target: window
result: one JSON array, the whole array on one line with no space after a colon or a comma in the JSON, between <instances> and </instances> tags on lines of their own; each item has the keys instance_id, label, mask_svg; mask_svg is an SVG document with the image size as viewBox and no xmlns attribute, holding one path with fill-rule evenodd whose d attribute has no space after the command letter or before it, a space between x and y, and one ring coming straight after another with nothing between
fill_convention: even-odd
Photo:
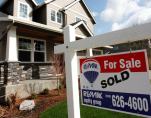
<instances>
[{"instance_id":1,"label":"window","mask_svg":"<svg viewBox=\"0 0 151 118\"><path fill-rule=\"evenodd\" d=\"M53 10L51 10L51 20L54 21L55 21L55 11Z\"/></svg>"},{"instance_id":2,"label":"window","mask_svg":"<svg viewBox=\"0 0 151 118\"><path fill-rule=\"evenodd\" d=\"M87 21L83 20L86 25L87 25Z\"/></svg>"},{"instance_id":3,"label":"window","mask_svg":"<svg viewBox=\"0 0 151 118\"><path fill-rule=\"evenodd\" d=\"M45 62L45 41L38 40L34 39L30 39L20 38L18 40L18 59L19 61L28 62Z\"/></svg>"},{"instance_id":4,"label":"window","mask_svg":"<svg viewBox=\"0 0 151 118\"><path fill-rule=\"evenodd\" d=\"M81 19L77 17L76 18L76 22L81 21Z\"/></svg>"},{"instance_id":5,"label":"window","mask_svg":"<svg viewBox=\"0 0 151 118\"><path fill-rule=\"evenodd\" d=\"M23 2L18 2L18 17L26 19L28 19L28 13L29 15L28 11L29 13L28 8L29 8L28 4L22 3Z\"/></svg>"},{"instance_id":6,"label":"window","mask_svg":"<svg viewBox=\"0 0 151 118\"><path fill-rule=\"evenodd\" d=\"M62 13L58 12L56 12L56 11L51 9L51 21L58 23L62 24L60 23L62 23Z\"/></svg>"},{"instance_id":7,"label":"window","mask_svg":"<svg viewBox=\"0 0 151 118\"><path fill-rule=\"evenodd\" d=\"M34 40L34 62L44 62L44 56L45 50L44 41L38 41Z\"/></svg>"},{"instance_id":8,"label":"window","mask_svg":"<svg viewBox=\"0 0 151 118\"><path fill-rule=\"evenodd\" d=\"M83 20L83 21L87 26L87 21L86 21L83 19L76 17L75 23L76 22Z\"/></svg>"},{"instance_id":9,"label":"window","mask_svg":"<svg viewBox=\"0 0 151 118\"><path fill-rule=\"evenodd\" d=\"M117 46L113 47L113 50L118 50L119 48L120 47Z\"/></svg>"},{"instance_id":10,"label":"window","mask_svg":"<svg viewBox=\"0 0 151 118\"><path fill-rule=\"evenodd\" d=\"M18 60L21 61L25 61L30 62L31 60L31 41L32 40L28 39L19 38L18 49Z\"/></svg>"},{"instance_id":11,"label":"window","mask_svg":"<svg viewBox=\"0 0 151 118\"><path fill-rule=\"evenodd\" d=\"M57 15L57 22L60 23L61 23L61 13L58 12Z\"/></svg>"}]
</instances>

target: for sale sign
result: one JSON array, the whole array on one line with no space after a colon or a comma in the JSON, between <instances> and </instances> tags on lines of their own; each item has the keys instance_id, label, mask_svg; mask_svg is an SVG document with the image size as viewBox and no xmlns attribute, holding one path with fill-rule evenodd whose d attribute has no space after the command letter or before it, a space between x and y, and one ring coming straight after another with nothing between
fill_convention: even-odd
<instances>
[{"instance_id":1,"label":"for sale sign","mask_svg":"<svg viewBox=\"0 0 151 118\"><path fill-rule=\"evenodd\" d=\"M79 59L80 65L80 74L81 88L82 104L84 105L101 108L116 111L143 116L151 116L151 108L150 97L151 93L150 88L149 73L147 61L146 50L142 50L140 51L136 51L120 53L100 56L88 58L85 58Z\"/></svg>"}]
</instances>

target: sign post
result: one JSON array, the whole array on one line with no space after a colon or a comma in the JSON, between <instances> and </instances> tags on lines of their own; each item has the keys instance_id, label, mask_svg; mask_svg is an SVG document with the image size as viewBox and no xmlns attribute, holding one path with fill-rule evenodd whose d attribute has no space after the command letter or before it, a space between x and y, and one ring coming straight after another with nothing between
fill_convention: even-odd
<instances>
[{"instance_id":1,"label":"sign post","mask_svg":"<svg viewBox=\"0 0 151 118\"><path fill-rule=\"evenodd\" d=\"M96 36L87 38L81 40L75 41L75 31L74 27L70 25L65 27L64 30L64 44L57 46L54 47L54 54L63 53L65 54L66 73L67 89L67 94L68 112L68 118L80 118L79 98L78 87L77 68L77 64L76 51L82 50L99 47L110 45L113 45L130 41L134 41L144 39L150 38L151 36L151 23L147 23L141 25L121 30L108 33Z\"/></svg>"},{"instance_id":2,"label":"sign post","mask_svg":"<svg viewBox=\"0 0 151 118\"><path fill-rule=\"evenodd\" d=\"M68 51L63 54L65 54L65 61L66 77L66 81L67 93L67 97L68 113L68 118L80 118L80 114L79 99L78 83L77 74L77 55L76 51ZM64 28L64 43L67 44L66 49L68 50L69 46L68 43L73 42L71 41L75 41L75 30L72 26L68 26Z\"/></svg>"}]
</instances>

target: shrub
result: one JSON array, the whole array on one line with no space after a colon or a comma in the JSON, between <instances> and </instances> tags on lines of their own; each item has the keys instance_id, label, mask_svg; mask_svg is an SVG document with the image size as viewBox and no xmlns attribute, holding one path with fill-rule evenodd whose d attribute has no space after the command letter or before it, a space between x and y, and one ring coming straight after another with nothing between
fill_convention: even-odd
<instances>
[{"instance_id":1,"label":"shrub","mask_svg":"<svg viewBox=\"0 0 151 118\"><path fill-rule=\"evenodd\" d=\"M65 87L63 85L59 85L59 89L61 89Z\"/></svg>"},{"instance_id":2,"label":"shrub","mask_svg":"<svg viewBox=\"0 0 151 118\"><path fill-rule=\"evenodd\" d=\"M64 85L64 88L66 88L66 82Z\"/></svg>"},{"instance_id":3,"label":"shrub","mask_svg":"<svg viewBox=\"0 0 151 118\"><path fill-rule=\"evenodd\" d=\"M50 93L50 90L47 88L46 87L43 91L43 92L45 95Z\"/></svg>"},{"instance_id":4,"label":"shrub","mask_svg":"<svg viewBox=\"0 0 151 118\"><path fill-rule=\"evenodd\" d=\"M37 98L37 93L31 93L31 98L33 99Z\"/></svg>"}]
</instances>

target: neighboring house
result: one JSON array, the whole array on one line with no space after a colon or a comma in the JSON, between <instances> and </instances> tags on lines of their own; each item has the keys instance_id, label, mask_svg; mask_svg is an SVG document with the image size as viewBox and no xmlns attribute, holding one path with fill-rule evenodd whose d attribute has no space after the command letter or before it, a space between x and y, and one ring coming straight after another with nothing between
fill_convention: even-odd
<instances>
[{"instance_id":1,"label":"neighboring house","mask_svg":"<svg viewBox=\"0 0 151 118\"><path fill-rule=\"evenodd\" d=\"M4 84L17 84L20 80L39 79L46 79L50 78L51 74L51 63L49 62L49 58L52 54L52 50L54 50L54 45L61 44L64 42L63 32L63 28L68 25L76 26L75 32L76 36L75 38L78 40L86 37L90 37L94 35L94 29L93 25L97 23L96 22L90 11L84 1L85 0L47 0L41 3L42 4L38 4L33 0L4 0L0 5L0 53L1 79L4 79ZM77 52L80 56L81 52Z\"/></svg>"}]
</instances>

